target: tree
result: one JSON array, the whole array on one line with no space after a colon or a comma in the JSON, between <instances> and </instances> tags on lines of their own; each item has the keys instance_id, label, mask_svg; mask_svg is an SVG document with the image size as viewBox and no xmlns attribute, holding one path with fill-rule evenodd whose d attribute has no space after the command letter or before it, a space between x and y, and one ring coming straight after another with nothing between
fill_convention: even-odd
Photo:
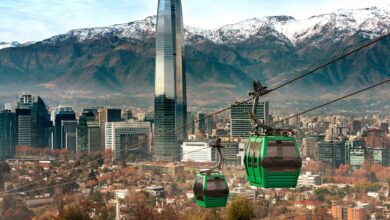
<instances>
[{"instance_id":1,"label":"tree","mask_svg":"<svg viewBox=\"0 0 390 220\"><path fill-rule=\"evenodd\" d=\"M113 155L113 153L111 149L106 149L104 153L104 156L106 160L110 160L111 162Z\"/></svg>"},{"instance_id":2,"label":"tree","mask_svg":"<svg viewBox=\"0 0 390 220\"><path fill-rule=\"evenodd\" d=\"M237 196L237 197L233 199L230 203L227 208L227 219L230 220L248 220L254 217L255 217L254 214L253 208L247 199L242 197Z\"/></svg>"},{"instance_id":3,"label":"tree","mask_svg":"<svg viewBox=\"0 0 390 220\"><path fill-rule=\"evenodd\" d=\"M23 201L19 199L16 199L10 196L6 196L8 197L4 197L3 202L1 209L3 218L9 220L14 220L21 219L23 220L28 219L32 219L32 214Z\"/></svg>"},{"instance_id":4,"label":"tree","mask_svg":"<svg viewBox=\"0 0 390 220\"><path fill-rule=\"evenodd\" d=\"M1 161L0 164L0 174L6 174L4 173L9 174L10 174L11 169L7 162L3 161Z\"/></svg>"},{"instance_id":5,"label":"tree","mask_svg":"<svg viewBox=\"0 0 390 220\"><path fill-rule=\"evenodd\" d=\"M178 215L176 211L173 207L168 205L169 206L167 206L163 209L161 213L157 213L159 214L156 216L156 220L157 219L165 220L178 219Z\"/></svg>"},{"instance_id":6,"label":"tree","mask_svg":"<svg viewBox=\"0 0 390 220\"><path fill-rule=\"evenodd\" d=\"M33 219L36 220L57 220L58 218L56 212L52 210L46 210L43 214Z\"/></svg>"},{"instance_id":7,"label":"tree","mask_svg":"<svg viewBox=\"0 0 390 220\"><path fill-rule=\"evenodd\" d=\"M7 209L4 213L3 218L9 220L31 220L32 218L32 217L29 212L28 212L21 210Z\"/></svg>"},{"instance_id":8,"label":"tree","mask_svg":"<svg viewBox=\"0 0 390 220\"><path fill-rule=\"evenodd\" d=\"M8 164L8 163L4 162L6 161L1 161L0 164L0 191L3 191L4 189L4 178L6 174L10 174L11 169Z\"/></svg>"},{"instance_id":9,"label":"tree","mask_svg":"<svg viewBox=\"0 0 390 220\"><path fill-rule=\"evenodd\" d=\"M131 219L135 219L139 220L144 219L152 219L155 215L155 213L153 207L153 202L146 194L140 193L136 193L136 194L129 196L125 199L124 204L129 208L128 211L128 217Z\"/></svg>"},{"instance_id":10,"label":"tree","mask_svg":"<svg viewBox=\"0 0 390 220\"><path fill-rule=\"evenodd\" d=\"M101 166L104 164L104 158L102 154L103 153L98 153L95 155L95 159L100 167Z\"/></svg>"},{"instance_id":11,"label":"tree","mask_svg":"<svg viewBox=\"0 0 390 220\"><path fill-rule=\"evenodd\" d=\"M70 206L65 207L62 220L90 220L91 218L88 213L84 211L78 206L74 206L70 205Z\"/></svg>"},{"instance_id":12,"label":"tree","mask_svg":"<svg viewBox=\"0 0 390 220\"><path fill-rule=\"evenodd\" d=\"M323 220L332 219L332 217L328 212L327 213L328 209L327 207L320 206L315 209L313 219L316 220Z\"/></svg>"}]
</instances>

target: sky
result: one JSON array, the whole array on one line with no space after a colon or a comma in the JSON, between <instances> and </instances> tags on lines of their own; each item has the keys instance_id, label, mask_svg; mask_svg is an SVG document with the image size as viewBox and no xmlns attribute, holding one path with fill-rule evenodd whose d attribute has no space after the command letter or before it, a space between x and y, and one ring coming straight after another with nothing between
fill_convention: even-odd
<instances>
[{"instance_id":1,"label":"sky","mask_svg":"<svg viewBox=\"0 0 390 220\"><path fill-rule=\"evenodd\" d=\"M106 26L114 24L123 23L142 19L148 16L156 14L158 0L0 0L0 42L7 42L16 41L20 42L37 41L45 39L55 35L64 33L72 29L89 27ZM257 17L280 15L289 15L298 19L310 17L310 16L334 12L340 9L347 9L362 8L374 6L382 7L389 4L389 0L182 0L185 25L201 28L216 28L226 24L230 24L242 21L246 19Z\"/></svg>"}]
</instances>

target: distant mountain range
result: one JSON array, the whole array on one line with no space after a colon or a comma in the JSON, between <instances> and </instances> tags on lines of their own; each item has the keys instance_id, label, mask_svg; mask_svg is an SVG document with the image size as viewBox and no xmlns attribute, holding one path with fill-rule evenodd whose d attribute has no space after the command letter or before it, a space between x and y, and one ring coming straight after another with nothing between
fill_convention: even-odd
<instances>
[{"instance_id":1,"label":"distant mountain range","mask_svg":"<svg viewBox=\"0 0 390 220\"><path fill-rule=\"evenodd\" d=\"M379 8L374 7L356 10L340 10L334 13L315 16L300 20L287 16L276 16L250 19L236 24L227 25L212 30L186 27L186 45L185 58L187 75L188 93L190 105L205 106L232 102L239 97L245 97L247 91L251 89L251 79L255 78L271 88L317 65L325 62L375 37L390 33L390 7ZM60 95L67 91L76 96L82 94L86 97L105 97L109 94L125 94L131 103L151 102L154 90L155 15L143 20L105 27L77 29L39 42L20 44L16 42L8 43L0 43L0 92L14 93L20 91L49 92L54 95ZM278 92L275 97L281 100L292 99L300 100L326 98L346 91L351 91L374 82L390 77L390 39L388 38L339 62ZM387 98L390 91L389 86L375 94L377 98Z\"/></svg>"}]
</instances>

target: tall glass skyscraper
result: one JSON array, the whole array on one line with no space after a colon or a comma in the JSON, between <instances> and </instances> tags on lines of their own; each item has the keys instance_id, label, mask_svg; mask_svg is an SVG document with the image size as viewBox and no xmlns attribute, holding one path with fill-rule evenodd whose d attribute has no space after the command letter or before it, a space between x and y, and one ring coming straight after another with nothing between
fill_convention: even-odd
<instances>
[{"instance_id":1,"label":"tall glass skyscraper","mask_svg":"<svg viewBox=\"0 0 390 220\"><path fill-rule=\"evenodd\" d=\"M0 112L0 160L6 159L8 158L12 158L15 154L17 142L17 135L16 118L16 114L11 112L10 110L4 110Z\"/></svg>"},{"instance_id":2,"label":"tall glass skyscraper","mask_svg":"<svg viewBox=\"0 0 390 220\"><path fill-rule=\"evenodd\" d=\"M16 117L18 136L18 146L29 146L42 148L49 147L51 142L51 135L53 127L46 104L44 102L41 97L37 96L27 95L22 95L19 100L17 104L16 113Z\"/></svg>"},{"instance_id":3,"label":"tall glass skyscraper","mask_svg":"<svg viewBox=\"0 0 390 220\"><path fill-rule=\"evenodd\" d=\"M184 33L181 0L159 0L158 5L156 39L155 94L155 142L154 155L156 160L179 160L180 157L173 158L171 157L180 153L180 145L186 136L185 128L177 130L178 131L167 134L167 132L183 126L186 122L186 114L187 110L186 97L186 81L183 56L184 50ZM165 134L160 137L157 136L160 134Z\"/></svg>"},{"instance_id":4,"label":"tall glass skyscraper","mask_svg":"<svg viewBox=\"0 0 390 220\"><path fill-rule=\"evenodd\" d=\"M66 148L66 137L64 137L64 125L63 121L70 121L74 123L76 119L75 113L72 108L73 107L59 107L56 113L55 118L55 124L54 133L55 131L53 149L62 149ZM70 124L70 128L74 125ZM69 123L64 123L67 125L69 125ZM72 130L74 129L69 129Z\"/></svg>"}]
</instances>

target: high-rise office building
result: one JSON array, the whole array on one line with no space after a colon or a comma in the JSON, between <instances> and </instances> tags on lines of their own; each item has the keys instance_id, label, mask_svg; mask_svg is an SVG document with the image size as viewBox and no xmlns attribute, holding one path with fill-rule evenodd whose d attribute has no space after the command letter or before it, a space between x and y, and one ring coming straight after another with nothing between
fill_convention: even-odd
<instances>
[{"instance_id":1,"label":"high-rise office building","mask_svg":"<svg viewBox=\"0 0 390 220\"><path fill-rule=\"evenodd\" d=\"M338 168L340 165L345 164L345 142L341 141L322 141L324 142L319 142L316 146L316 154L318 158L318 160L332 168Z\"/></svg>"},{"instance_id":2,"label":"high-rise office building","mask_svg":"<svg viewBox=\"0 0 390 220\"><path fill-rule=\"evenodd\" d=\"M386 148L388 147L386 143L386 134L383 130L373 129L368 129L365 133L365 135L364 140L366 141L366 145L367 147L380 148Z\"/></svg>"},{"instance_id":3,"label":"high-rise office building","mask_svg":"<svg viewBox=\"0 0 390 220\"><path fill-rule=\"evenodd\" d=\"M66 148L65 142L66 138L66 137L62 136L64 135L63 126L63 121L75 121L76 119L75 114L72 108L73 107L59 107L56 112L55 117L55 124L54 133L55 131L54 140L53 149L62 149ZM70 137L72 136L70 133ZM68 132L72 133L71 131Z\"/></svg>"},{"instance_id":4,"label":"high-rise office building","mask_svg":"<svg viewBox=\"0 0 390 220\"><path fill-rule=\"evenodd\" d=\"M300 125L300 117L299 115L295 116L292 114L290 115L291 119L288 120L289 127L294 128L298 128Z\"/></svg>"},{"instance_id":5,"label":"high-rise office building","mask_svg":"<svg viewBox=\"0 0 390 220\"><path fill-rule=\"evenodd\" d=\"M192 121L192 124L187 127L187 134L195 134L195 126L196 128L195 123L196 125L195 120L195 113L193 112L187 112L187 117L186 115L187 123L191 123Z\"/></svg>"},{"instance_id":6,"label":"high-rise office building","mask_svg":"<svg viewBox=\"0 0 390 220\"><path fill-rule=\"evenodd\" d=\"M252 110L252 102L246 102L239 105L232 105L230 116L230 132L232 137L247 137L250 133L252 130L252 126L251 122L250 115L249 115ZM256 108L256 112L257 118L261 121L266 124L269 122L269 105L268 101L264 102L259 102Z\"/></svg>"},{"instance_id":7,"label":"high-rise office building","mask_svg":"<svg viewBox=\"0 0 390 220\"><path fill-rule=\"evenodd\" d=\"M19 98L18 105L17 104L18 108L22 108L23 106L30 107L33 105L33 96L31 95L23 95Z\"/></svg>"},{"instance_id":8,"label":"high-rise office building","mask_svg":"<svg viewBox=\"0 0 390 220\"><path fill-rule=\"evenodd\" d=\"M96 121L88 121L87 124L87 151L90 153L100 152L104 150L101 145L101 129L98 122Z\"/></svg>"},{"instance_id":9,"label":"high-rise office building","mask_svg":"<svg viewBox=\"0 0 390 220\"><path fill-rule=\"evenodd\" d=\"M103 150L101 143L101 129L99 124L96 119L97 111L96 112L89 109L84 109L81 116L79 118L77 128L77 143L76 152L86 152L90 153L99 152Z\"/></svg>"},{"instance_id":10,"label":"high-rise office building","mask_svg":"<svg viewBox=\"0 0 390 220\"><path fill-rule=\"evenodd\" d=\"M383 121L380 125L380 130L382 130L385 134L389 133L389 124L384 122Z\"/></svg>"},{"instance_id":11,"label":"high-rise office building","mask_svg":"<svg viewBox=\"0 0 390 220\"><path fill-rule=\"evenodd\" d=\"M132 110L128 109L127 111L126 109L126 120L129 120L134 118L134 116Z\"/></svg>"},{"instance_id":12,"label":"high-rise office building","mask_svg":"<svg viewBox=\"0 0 390 220\"><path fill-rule=\"evenodd\" d=\"M390 149L388 148L375 148L367 147L366 152L366 160L368 161L372 164L376 163L382 166L390 166Z\"/></svg>"},{"instance_id":13,"label":"high-rise office building","mask_svg":"<svg viewBox=\"0 0 390 220\"><path fill-rule=\"evenodd\" d=\"M68 152L72 153L76 153L76 144L77 146L76 139L77 121L75 120L62 120L61 123L62 124L61 129L61 141L62 149L64 149L68 150Z\"/></svg>"},{"instance_id":14,"label":"high-rise office building","mask_svg":"<svg viewBox=\"0 0 390 220\"><path fill-rule=\"evenodd\" d=\"M302 153L304 157L308 157L314 159L318 159L318 158L316 154L316 144L317 146L318 142L321 142L325 140L325 135L323 134L306 134L302 141L303 143L303 148Z\"/></svg>"},{"instance_id":15,"label":"high-rise office building","mask_svg":"<svg viewBox=\"0 0 390 220\"><path fill-rule=\"evenodd\" d=\"M142 122L128 121L126 122L107 122L105 125L106 135L105 139L106 143L105 142L106 149L111 149L113 153L113 160L120 160L124 161L129 160L135 161L136 160L144 160L149 158L150 146L150 141L147 140L150 139L151 126L151 122Z\"/></svg>"},{"instance_id":16,"label":"high-rise office building","mask_svg":"<svg viewBox=\"0 0 390 220\"><path fill-rule=\"evenodd\" d=\"M331 211L331 212L333 219L338 220L367 220L367 213L369 208L368 204L359 204L361 205L353 206L354 205L344 206L336 205L332 206Z\"/></svg>"},{"instance_id":17,"label":"high-rise office building","mask_svg":"<svg viewBox=\"0 0 390 220\"><path fill-rule=\"evenodd\" d=\"M0 113L0 159L4 159L13 157L15 154L16 147L17 141L17 134L16 119L16 115L9 110L5 110Z\"/></svg>"},{"instance_id":18,"label":"high-rise office building","mask_svg":"<svg viewBox=\"0 0 390 220\"><path fill-rule=\"evenodd\" d=\"M352 140L350 141L346 141L345 144L346 155L345 153L346 160L346 164L350 165L352 169L358 169L362 167L366 158L366 142L362 140Z\"/></svg>"},{"instance_id":19,"label":"high-rise office building","mask_svg":"<svg viewBox=\"0 0 390 220\"><path fill-rule=\"evenodd\" d=\"M180 145L186 136L186 128L182 128L186 123L187 110L186 89L186 76L184 68L184 62L183 58L184 48L184 34L182 10L181 0L159 0L158 5L156 32L156 48L155 81L155 104L154 108L155 118L155 144L154 155L157 160L164 160L168 158L171 160L180 160L180 156L173 158L172 156L180 153ZM176 128L176 132L166 133ZM159 134L165 134L160 137Z\"/></svg>"},{"instance_id":20,"label":"high-rise office building","mask_svg":"<svg viewBox=\"0 0 390 220\"><path fill-rule=\"evenodd\" d=\"M105 146L105 123L108 122L117 122L121 121L121 109L110 109L103 107L99 109L99 116L98 116L100 128L101 128L101 146Z\"/></svg>"},{"instance_id":21,"label":"high-rise office building","mask_svg":"<svg viewBox=\"0 0 390 220\"><path fill-rule=\"evenodd\" d=\"M26 95L22 95L19 100L17 104L16 113L17 125L18 129L18 145L23 146L29 146L42 148L50 146L51 139L51 135L53 127L47 107L42 98L38 96Z\"/></svg>"},{"instance_id":22,"label":"high-rise office building","mask_svg":"<svg viewBox=\"0 0 390 220\"><path fill-rule=\"evenodd\" d=\"M209 147L209 143L207 142L193 142L187 141L189 142L183 142L182 147L183 154L182 157L182 161L207 162L212 162L212 148Z\"/></svg>"},{"instance_id":23,"label":"high-rise office building","mask_svg":"<svg viewBox=\"0 0 390 220\"><path fill-rule=\"evenodd\" d=\"M358 131L359 132L360 132L362 127L362 124L360 120L353 120L351 126L351 128L352 134L356 135Z\"/></svg>"},{"instance_id":24,"label":"high-rise office building","mask_svg":"<svg viewBox=\"0 0 390 220\"><path fill-rule=\"evenodd\" d=\"M99 108L97 107L95 108L83 108L82 111L81 115L85 115L91 117L93 116L94 118L94 120L98 120L99 110Z\"/></svg>"},{"instance_id":25,"label":"high-rise office building","mask_svg":"<svg viewBox=\"0 0 390 220\"><path fill-rule=\"evenodd\" d=\"M20 146L32 146L32 116L31 112L33 101L33 99L31 95L22 95L19 99L19 100L17 104L17 108L15 110L16 114L17 132L18 137L17 141L17 145Z\"/></svg>"},{"instance_id":26,"label":"high-rise office building","mask_svg":"<svg viewBox=\"0 0 390 220\"><path fill-rule=\"evenodd\" d=\"M207 116L201 112L197 112L195 116L195 120L197 121L196 126L196 130L195 130L196 132L194 133L201 134L205 134L206 130L206 121L203 119Z\"/></svg>"},{"instance_id":27,"label":"high-rise office building","mask_svg":"<svg viewBox=\"0 0 390 220\"><path fill-rule=\"evenodd\" d=\"M50 114L46 105L42 99L41 97L37 96L38 97L33 97L33 103L31 112L32 120L32 146L34 147L45 148L50 147L52 133L53 131L53 123L50 119Z\"/></svg>"},{"instance_id":28,"label":"high-rise office building","mask_svg":"<svg viewBox=\"0 0 390 220\"><path fill-rule=\"evenodd\" d=\"M14 103L4 103L4 110L6 110L15 111L15 107Z\"/></svg>"},{"instance_id":29,"label":"high-rise office building","mask_svg":"<svg viewBox=\"0 0 390 220\"><path fill-rule=\"evenodd\" d=\"M32 122L31 109L24 109L18 108L14 111L16 111L17 134L17 145L20 146L28 146L28 147L32 146Z\"/></svg>"},{"instance_id":30,"label":"high-rise office building","mask_svg":"<svg viewBox=\"0 0 390 220\"><path fill-rule=\"evenodd\" d=\"M205 119L205 124L206 128L205 132L209 135L211 135L211 134L213 130L214 129L216 128L216 124L214 118L215 117L209 117Z\"/></svg>"},{"instance_id":31,"label":"high-rise office building","mask_svg":"<svg viewBox=\"0 0 390 220\"><path fill-rule=\"evenodd\" d=\"M239 143L228 143L224 142L223 144L224 148L221 149L221 151L223 158L223 164L226 166L241 166L241 157L239 157ZM213 161L217 161L218 160L217 156L218 157L217 149L212 149L212 159Z\"/></svg>"},{"instance_id":32,"label":"high-rise office building","mask_svg":"<svg viewBox=\"0 0 390 220\"><path fill-rule=\"evenodd\" d=\"M332 138L343 137L347 137L348 132L348 128L346 127L339 126L335 125L330 125L328 129L327 130L327 136Z\"/></svg>"}]
</instances>

